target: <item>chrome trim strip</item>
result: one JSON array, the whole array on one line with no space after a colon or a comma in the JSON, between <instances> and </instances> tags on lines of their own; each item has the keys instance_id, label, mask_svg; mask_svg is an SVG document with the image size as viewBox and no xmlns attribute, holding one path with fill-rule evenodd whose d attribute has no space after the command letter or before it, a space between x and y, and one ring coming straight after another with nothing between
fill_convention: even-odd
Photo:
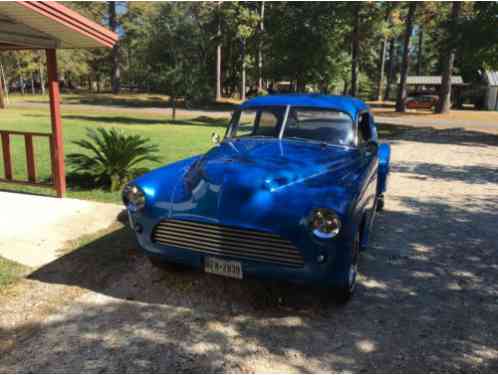
<instances>
[{"instance_id":1,"label":"chrome trim strip","mask_svg":"<svg viewBox=\"0 0 498 375\"><path fill-rule=\"evenodd\" d=\"M253 261L266 261L270 263L284 264L286 265L301 266L305 265L303 261L295 261L290 259L286 259L264 256L254 256L243 254L238 253L232 250L219 250L198 244L185 244L184 242L171 240L167 242L159 241L160 244L168 246L172 246L186 249L187 250L214 255L224 256L231 256L235 258L243 259Z\"/></svg>"},{"instance_id":2,"label":"chrome trim strip","mask_svg":"<svg viewBox=\"0 0 498 375\"><path fill-rule=\"evenodd\" d=\"M188 228L193 226L198 227L202 227L208 229L218 229L225 232L232 232L236 234L243 234L251 235L259 237L266 237L284 242L288 242L287 240L283 239L279 236L271 233L264 232L260 232L253 230L237 229L230 227L217 224L208 224L197 222L171 219L169 220L163 221L157 225L161 226L177 224Z\"/></svg>"},{"instance_id":3,"label":"chrome trim strip","mask_svg":"<svg viewBox=\"0 0 498 375\"><path fill-rule=\"evenodd\" d=\"M161 221L154 229L152 235L152 241L161 245L177 247L197 252L214 255L224 255L236 258L285 265L295 267L304 267L304 260L298 249L289 241L275 234L224 226L217 224L205 223L182 220L172 219Z\"/></svg>"},{"instance_id":4,"label":"chrome trim strip","mask_svg":"<svg viewBox=\"0 0 498 375\"><path fill-rule=\"evenodd\" d=\"M205 240L227 242L227 243L231 242L235 244L240 244L245 247L251 248L253 247L265 250L271 249L278 252L289 254L298 254L294 247L290 246L281 246L266 242L262 241L259 242L255 241L248 241L242 238L238 237L225 237L202 233L202 239L199 238L199 233L194 233L184 230L180 231L176 230L167 231L161 228L158 228L155 233L158 235L170 235L172 232L179 236L191 238L201 240Z\"/></svg>"},{"instance_id":5,"label":"chrome trim strip","mask_svg":"<svg viewBox=\"0 0 498 375\"><path fill-rule=\"evenodd\" d=\"M228 231L220 230L217 228L192 227L185 226L169 225L161 225L157 226L157 230L176 230L180 231L182 230L190 232L194 229L197 231L208 234L217 235L227 237L232 237L243 238L249 241L256 241L258 242L263 240L272 243L277 246L290 247L294 248L292 243L275 238L262 236L258 237L257 235L253 234L239 233Z\"/></svg>"},{"instance_id":6,"label":"chrome trim strip","mask_svg":"<svg viewBox=\"0 0 498 375\"><path fill-rule=\"evenodd\" d=\"M240 252L236 248L230 247L223 247L219 248L201 244L194 241L187 241L178 239L164 238L161 237L158 242L161 244L177 246L183 247L188 249L192 248L196 248L201 250L214 251L221 255L224 254L236 256L246 257L247 259L260 260L269 260L273 261L286 262L296 264L302 264L303 260L285 257L280 257L257 253L249 252L248 251Z\"/></svg>"},{"instance_id":7,"label":"chrome trim strip","mask_svg":"<svg viewBox=\"0 0 498 375\"><path fill-rule=\"evenodd\" d=\"M208 244L215 247L220 248L228 248L233 247L238 250L257 253L265 255L266 254L270 255L275 254L284 257L294 258L301 259L300 255L294 252L282 251L275 251L275 249L260 246L256 247L247 246L242 242L221 240L204 238L200 239L192 235L183 235L185 234L178 235L177 233L173 232L167 234L158 232L157 231L154 238L171 239L175 240L180 239L184 240L187 242L193 242L203 244Z\"/></svg>"},{"instance_id":8,"label":"chrome trim strip","mask_svg":"<svg viewBox=\"0 0 498 375\"><path fill-rule=\"evenodd\" d=\"M291 105L287 105L283 120L279 134L279 137L277 137L281 140L283 137L283 133L284 135L285 128L287 124L287 121L290 110Z\"/></svg>"}]
</instances>

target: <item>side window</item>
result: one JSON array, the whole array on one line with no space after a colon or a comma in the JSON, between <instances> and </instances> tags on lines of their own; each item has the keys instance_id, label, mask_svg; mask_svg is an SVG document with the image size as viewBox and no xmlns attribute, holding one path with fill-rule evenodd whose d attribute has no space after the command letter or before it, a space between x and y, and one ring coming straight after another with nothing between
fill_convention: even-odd
<instances>
[{"instance_id":1,"label":"side window","mask_svg":"<svg viewBox=\"0 0 498 375\"><path fill-rule=\"evenodd\" d=\"M266 136L277 137L282 115L282 113L285 109L280 108L276 109L264 108L266 109L247 109L240 112L237 118L232 120L235 125L233 128L231 136L235 137L254 136Z\"/></svg>"},{"instance_id":2,"label":"side window","mask_svg":"<svg viewBox=\"0 0 498 375\"><path fill-rule=\"evenodd\" d=\"M257 110L242 110L238 122L238 126L234 130L232 136L237 136L238 137L250 135L253 133L254 127L256 123L257 115Z\"/></svg>"},{"instance_id":3,"label":"side window","mask_svg":"<svg viewBox=\"0 0 498 375\"><path fill-rule=\"evenodd\" d=\"M372 137L370 125L370 118L368 113L363 113L360 117L358 125L358 145L366 144L366 143L372 139Z\"/></svg>"},{"instance_id":4,"label":"side window","mask_svg":"<svg viewBox=\"0 0 498 375\"><path fill-rule=\"evenodd\" d=\"M277 136L275 133L278 127L279 118L272 112L268 110L263 110L260 112L258 125L256 134L260 135L269 136Z\"/></svg>"}]
</instances>

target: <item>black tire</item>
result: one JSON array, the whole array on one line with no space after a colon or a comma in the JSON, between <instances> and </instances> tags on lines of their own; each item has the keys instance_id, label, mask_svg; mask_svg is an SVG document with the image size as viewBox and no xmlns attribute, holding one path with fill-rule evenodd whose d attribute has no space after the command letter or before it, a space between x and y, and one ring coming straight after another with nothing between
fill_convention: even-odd
<instances>
[{"instance_id":1,"label":"black tire","mask_svg":"<svg viewBox=\"0 0 498 375\"><path fill-rule=\"evenodd\" d=\"M385 196L381 195L377 198L377 211L380 212L384 211L385 201L384 202L384 197Z\"/></svg>"},{"instance_id":2,"label":"black tire","mask_svg":"<svg viewBox=\"0 0 498 375\"><path fill-rule=\"evenodd\" d=\"M335 289L335 299L338 304L346 304L353 296L356 289L357 280L358 274L358 267L360 252L360 235L361 234L357 233L353 241L353 245L351 262L349 271L347 276L343 283L345 286Z\"/></svg>"},{"instance_id":3,"label":"black tire","mask_svg":"<svg viewBox=\"0 0 498 375\"><path fill-rule=\"evenodd\" d=\"M150 262L154 267L165 270L169 271L173 271L177 272L186 270L188 267L186 266L174 263L168 262L156 256L148 256L148 258Z\"/></svg>"}]
</instances>

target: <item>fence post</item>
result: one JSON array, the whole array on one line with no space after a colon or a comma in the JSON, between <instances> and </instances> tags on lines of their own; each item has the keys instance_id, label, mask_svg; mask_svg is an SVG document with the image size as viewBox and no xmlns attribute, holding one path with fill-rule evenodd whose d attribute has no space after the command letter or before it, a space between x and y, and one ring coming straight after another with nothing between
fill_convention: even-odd
<instances>
[{"instance_id":1,"label":"fence post","mask_svg":"<svg viewBox=\"0 0 498 375\"><path fill-rule=\"evenodd\" d=\"M29 134L25 134L25 141L26 159L27 163L28 179L31 182L35 183L36 181L36 167L34 155L33 137Z\"/></svg>"},{"instance_id":2,"label":"fence post","mask_svg":"<svg viewBox=\"0 0 498 375\"><path fill-rule=\"evenodd\" d=\"M2 146L4 165L4 169L5 179L10 180L12 180L13 176L12 169L12 161L10 149L10 138L8 133L1 133Z\"/></svg>"}]
</instances>

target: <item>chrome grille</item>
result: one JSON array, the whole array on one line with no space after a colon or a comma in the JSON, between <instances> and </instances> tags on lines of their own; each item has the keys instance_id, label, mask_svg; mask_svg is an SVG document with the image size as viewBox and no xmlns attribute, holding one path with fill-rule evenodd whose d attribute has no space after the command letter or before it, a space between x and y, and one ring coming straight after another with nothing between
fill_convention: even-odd
<instances>
[{"instance_id":1,"label":"chrome grille","mask_svg":"<svg viewBox=\"0 0 498 375\"><path fill-rule=\"evenodd\" d=\"M273 234L212 224L179 220L163 220L156 226L152 234L152 241L163 245L176 247L211 255L224 255L246 260L252 260L294 267L302 267L304 262L300 253L291 242Z\"/></svg>"}]
</instances>

